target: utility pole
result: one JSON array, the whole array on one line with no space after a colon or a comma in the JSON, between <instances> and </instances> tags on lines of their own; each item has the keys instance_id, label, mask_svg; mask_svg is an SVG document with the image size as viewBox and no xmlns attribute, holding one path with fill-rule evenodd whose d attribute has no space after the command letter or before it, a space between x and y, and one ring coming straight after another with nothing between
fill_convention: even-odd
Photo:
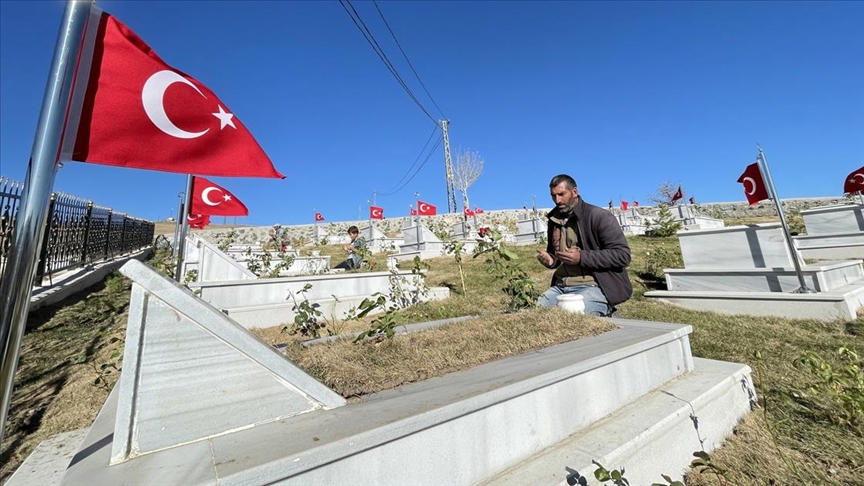
<instances>
[{"instance_id":1,"label":"utility pole","mask_svg":"<svg viewBox=\"0 0 864 486\"><path fill-rule=\"evenodd\" d=\"M456 196L455 191L453 170L449 137L449 120L445 119L441 119L440 122L442 131L445 163L445 169L447 189L448 213L455 213L458 209L456 202Z\"/></svg>"}]
</instances>

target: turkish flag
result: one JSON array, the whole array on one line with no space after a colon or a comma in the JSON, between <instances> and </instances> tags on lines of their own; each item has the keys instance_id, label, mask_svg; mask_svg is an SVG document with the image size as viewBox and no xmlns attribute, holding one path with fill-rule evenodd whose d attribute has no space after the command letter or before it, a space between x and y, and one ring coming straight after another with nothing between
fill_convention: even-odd
<instances>
[{"instance_id":1,"label":"turkish flag","mask_svg":"<svg viewBox=\"0 0 864 486\"><path fill-rule=\"evenodd\" d=\"M325 221L325 219L321 213L320 212L316 212L315 215L315 220L316 222Z\"/></svg>"},{"instance_id":2,"label":"turkish flag","mask_svg":"<svg viewBox=\"0 0 864 486\"><path fill-rule=\"evenodd\" d=\"M474 212L476 214L484 214L484 210L478 207L475 207Z\"/></svg>"},{"instance_id":3,"label":"turkish flag","mask_svg":"<svg viewBox=\"0 0 864 486\"><path fill-rule=\"evenodd\" d=\"M415 216L417 215L417 211L415 209L411 208L410 209L410 214L411 216Z\"/></svg>"},{"instance_id":4,"label":"turkish flag","mask_svg":"<svg viewBox=\"0 0 864 486\"><path fill-rule=\"evenodd\" d=\"M764 182L757 162L749 165L738 179L737 182L742 183L748 202L751 206L756 204L761 201L769 198L766 186Z\"/></svg>"},{"instance_id":5,"label":"turkish flag","mask_svg":"<svg viewBox=\"0 0 864 486\"><path fill-rule=\"evenodd\" d=\"M437 214L437 210L436 206L420 201L418 201L418 214L424 216L433 216Z\"/></svg>"},{"instance_id":6,"label":"turkish flag","mask_svg":"<svg viewBox=\"0 0 864 486\"><path fill-rule=\"evenodd\" d=\"M190 206L190 213L197 214L217 215L226 216L245 216L249 214L247 207L238 199L228 191L220 186L202 177L193 177L192 192L192 198Z\"/></svg>"},{"instance_id":7,"label":"turkish flag","mask_svg":"<svg viewBox=\"0 0 864 486\"><path fill-rule=\"evenodd\" d=\"M695 204L695 200L694 196L691 196L689 199L690 204L696 205Z\"/></svg>"},{"instance_id":8,"label":"turkish flag","mask_svg":"<svg viewBox=\"0 0 864 486\"><path fill-rule=\"evenodd\" d=\"M475 211L473 211L469 208L464 208L464 212L465 216L475 216Z\"/></svg>"},{"instance_id":9,"label":"turkish flag","mask_svg":"<svg viewBox=\"0 0 864 486\"><path fill-rule=\"evenodd\" d=\"M77 77L64 133L64 144L60 157L90 163L170 172L224 176L283 178L251 134L224 102L199 81L167 64L138 36L114 17L93 7L91 22L99 27L87 31L96 38L91 54L87 49L81 51Z\"/></svg>"},{"instance_id":10,"label":"turkish flag","mask_svg":"<svg viewBox=\"0 0 864 486\"><path fill-rule=\"evenodd\" d=\"M623 201L622 199L621 204L621 210L627 210L629 206L629 204L627 201Z\"/></svg>"},{"instance_id":11,"label":"turkish flag","mask_svg":"<svg viewBox=\"0 0 864 486\"><path fill-rule=\"evenodd\" d=\"M851 173L847 176L844 185L844 193L864 192L864 166Z\"/></svg>"},{"instance_id":12,"label":"turkish flag","mask_svg":"<svg viewBox=\"0 0 864 486\"><path fill-rule=\"evenodd\" d=\"M633 205L634 209L635 207L639 207L639 202L634 200Z\"/></svg>"},{"instance_id":13,"label":"turkish flag","mask_svg":"<svg viewBox=\"0 0 864 486\"><path fill-rule=\"evenodd\" d=\"M192 228L198 229L202 229L210 224L210 215L194 214L187 214L187 224Z\"/></svg>"},{"instance_id":14,"label":"turkish flag","mask_svg":"<svg viewBox=\"0 0 864 486\"><path fill-rule=\"evenodd\" d=\"M370 219L374 219L379 220L383 219L383 208L375 206L370 206Z\"/></svg>"},{"instance_id":15,"label":"turkish flag","mask_svg":"<svg viewBox=\"0 0 864 486\"><path fill-rule=\"evenodd\" d=\"M683 192L681 186L679 185L678 189L672 197L670 202L674 202L683 198Z\"/></svg>"}]
</instances>

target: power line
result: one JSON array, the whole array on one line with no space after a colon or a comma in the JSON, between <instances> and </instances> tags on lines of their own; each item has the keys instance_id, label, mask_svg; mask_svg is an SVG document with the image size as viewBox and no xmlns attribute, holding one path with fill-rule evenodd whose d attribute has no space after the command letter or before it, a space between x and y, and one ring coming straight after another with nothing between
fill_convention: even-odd
<instances>
[{"instance_id":1,"label":"power line","mask_svg":"<svg viewBox=\"0 0 864 486\"><path fill-rule=\"evenodd\" d=\"M378 5L376 0L372 0L372 1L382 20L410 68L423 89L435 107L441 115L442 118L447 118L442 111L423 82L420 77L397 38L394 32L387 21Z\"/></svg>"},{"instance_id":2,"label":"power line","mask_svg":"<svg viewBox=\"0 0 864 486\"><path fill-rule=\"evenodd\" d=\"M438 121L433 117L429 113L413 93L390 61L386 54L375 39L374 36L368 28L362 18L353 6L349 0L339 0L340 4L349 16L378 56L412 100L432 122L438 125Z\"/></svg>"},{"instance_id":3,"label":"power line","mask_svg":"<svg viewBox=\"0 0 864 486\"><path fill-rule=\"evenodd\" d=\"M438 127L435 127L430 134L426 142L418 155L415 160L406 172L394 186L394 188L397 188L402 184L406 177L408 177L411 172L420 160L438 129ZM381 194L386 197L395 193L394 189L392 189Z\"/></svg>"},{"instance_id":4,"label":"power line","mask_svg":"<svg viewBox=\"0 0 864 486\"><path fill-rule=\"evenodd\" d=\"M411 176L408 180L405 181L402 185L386 194L378 194L381 196L387 196L395 194L405 188L413 179L423 168L435 151L440 145L443 139L443 136L440 136L429 152L426 157L417 169Z\"/></svg>"}]
</instances>

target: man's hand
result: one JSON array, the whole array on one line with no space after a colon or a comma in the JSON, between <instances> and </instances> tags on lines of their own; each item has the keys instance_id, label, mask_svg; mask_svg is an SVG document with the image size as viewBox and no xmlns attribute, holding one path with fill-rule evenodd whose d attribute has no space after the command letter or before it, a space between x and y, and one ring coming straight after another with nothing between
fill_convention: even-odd
<instances>
[{"instance_id":1,"label":"man's hand","mask_svg":"<svg viewBox=\"0 0 864 486\"><path fill-rule=\"evenodd\" d=\"M571 249L560 251L556 251L556 255L559 260L566 264L572 265L579 264L581 260L581 254L579 248L569 248Z\"/></svg>"},{"instance_id":2,"label":"man's hand","mask_svg":"<svg viewBox=\"0 0 864 486\"><path fill-rule=\"evenodd\" d=\"M551 267L554 263L554 258L550 254L545 251L537 250L536 259L543 265L547 267Z\"/></svg>"}]
</instances>

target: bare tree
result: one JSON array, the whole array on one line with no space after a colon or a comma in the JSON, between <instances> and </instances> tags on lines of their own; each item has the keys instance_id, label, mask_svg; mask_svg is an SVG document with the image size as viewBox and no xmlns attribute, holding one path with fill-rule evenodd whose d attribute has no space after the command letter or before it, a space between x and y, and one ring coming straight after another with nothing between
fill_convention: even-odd
<instances>
[{"instance_id":1,"label":"bare tree","mask_svg":"<svg viewBox=\"0 0 864 486\"><path fill-rule=\"evenodd\" d=\"M679 187L679 184L668 181L663 181L657 187L655 195L649 196L649 200L659 205L672 205L672 199L676 193Z\"/></svg>"},{"instance_id":2,"label":"bare tree","mask_svg":"<svg viewBox=\"0 0 864 486\"><path fill-rule=\"evenodd\" d=\"M462 199L464 208L470 208L470 203L467 190L477 179L481 173L484 165L484 160L478 151L471 151L470 149L464 152L459 151L453 168L454 174L454 185L458 188L462 195Z\"/></svg>"}]
</instances>

